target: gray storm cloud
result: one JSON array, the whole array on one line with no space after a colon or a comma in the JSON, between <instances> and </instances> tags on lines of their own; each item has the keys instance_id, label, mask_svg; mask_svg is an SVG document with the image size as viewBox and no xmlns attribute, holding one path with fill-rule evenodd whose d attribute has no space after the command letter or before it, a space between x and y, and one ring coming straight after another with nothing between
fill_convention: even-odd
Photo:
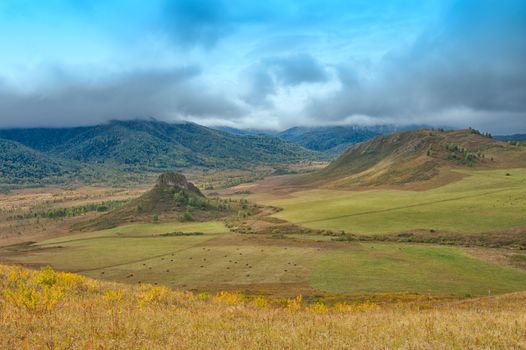
<instances>
[{"instance_id":1,"label":"gray storm cloud","mask_svg":"<svg viewBox=\"0 0 526 350\"><path fill-rule=\"evenodd\" d=\"M415 122L463 127L470 125L498 132L526 132L526 36L517 33L526 33L526 2L508 1L495 6L495 1L458 1L437 28L422 35L410 48L385 55L373 77L364 77L357 73L350 64L341 64L338 69L341 85L341 89L328 97L315 99L306 107L306 114L314 118L320 117L326 120L341 120L358 115L382 122L386 119L403 124ZM470 15L460 17L460 13Z\"/></svg>"},{"instance_id":2,"label":"gray storm cloud","mask_svg":"<svg viewBox=\"0 0 526 350\"><path fill-rule=\"evenodd\" d=\"M202 86L198 79L199 71L195 66L177 69L136 71L130 73L114 75L103 80L87 81L74 76L61 76L54 85L27 92L5 85L0 85L0 127L59 126L91 125L114 119L126 119L150 116L163 120L185 119L187 116L200 117L218 116L233 117L241 115L244 111L236 104L222 96L211 92Z\"/></svg>"}]
</instances>

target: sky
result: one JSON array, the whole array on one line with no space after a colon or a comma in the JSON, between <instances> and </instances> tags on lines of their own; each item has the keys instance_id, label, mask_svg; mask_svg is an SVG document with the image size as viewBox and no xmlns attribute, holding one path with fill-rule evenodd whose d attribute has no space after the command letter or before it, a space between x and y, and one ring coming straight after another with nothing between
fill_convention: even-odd
<instances>
[{"instance_id":1,"label":"sky","mask_svg":"<svg viewBox=\"0 0 526 350\"><path fill-rule=\"evenodd\" d=\"M422 124L463 128L469 126L497 134L526 133L526 0L268 0L264 1L230 0L0 0L0 127L45 127L91 125L116 119L153 118L168 121L186 120L205 125L279 130L294 126L395 124L402 125Z\"/></svg>"}]
</instances>

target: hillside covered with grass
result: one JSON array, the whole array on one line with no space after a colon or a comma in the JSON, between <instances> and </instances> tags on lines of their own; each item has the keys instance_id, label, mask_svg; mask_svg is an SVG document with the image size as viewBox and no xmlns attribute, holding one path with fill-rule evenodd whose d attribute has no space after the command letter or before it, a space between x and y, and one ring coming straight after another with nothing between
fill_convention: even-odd
<instances>
[{"instance_id":1,"label":"hillside covered with grass","mask_svg":"<svg viewBox=\"0 0 526 350\"><path fill-rule=\"evenodd\" d=\"M271 299L264 297L247 297L239 293L218 292L213 294L182 292L147 284L134 286L98 281L69 273L56 272L48 268L36 271L15 267L0 265L0 328L2 332L0 347L8 349L25 348L39 349L58 348L82 349L177 348L193 349L222 348L357 348L364 349L485 348L489 349L522 348L526 346L526 294L520 293L491 297L451 301L405 295L384 295L383 301L372 301L366 298L346 303L315 302L306 304L301 298Z\"/></svg>"},{"instance_id":2,"label":"hillside covered with grass","mask_svg":"<svg viewBox=\"0 0 526 350\"><path fill-rule=\"evenodd\" d=\"M385 187L399 187L425 188L436 187L463 178L459 174L450 171L456 169L494 169L517 168L526 166L526 147L520 144L499 141L474 129L447 131L440 129L420 129L420 130L401 132L386 136L380 136L352 147L325 168L313 173L294 179L290 184L303 187L320 187L338 189Z\"/></svg>"}]
</instances>

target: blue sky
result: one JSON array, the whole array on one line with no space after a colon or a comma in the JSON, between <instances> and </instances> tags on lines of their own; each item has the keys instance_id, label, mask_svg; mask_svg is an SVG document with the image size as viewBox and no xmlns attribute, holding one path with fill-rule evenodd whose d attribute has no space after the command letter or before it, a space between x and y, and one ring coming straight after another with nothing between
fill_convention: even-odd
<instances>
[{"instance_id":1,"label":"blue sky","mask_svg":"<svg viewBox=\"0 0 526 350\"><path fill-rule=\"evenodd\" d=\"M496 133L526 132L526 2L519 0L384 0L376 1L354 0L270 0L262 2L233 0L46 0L1 0L0 8L0 127L89 125L113 119L152 117L167 121L190 120L203 124L282 129L299 125L379 124L383 123L447 125L457 127L473 126Z\"/></svg>"}]
</instances>

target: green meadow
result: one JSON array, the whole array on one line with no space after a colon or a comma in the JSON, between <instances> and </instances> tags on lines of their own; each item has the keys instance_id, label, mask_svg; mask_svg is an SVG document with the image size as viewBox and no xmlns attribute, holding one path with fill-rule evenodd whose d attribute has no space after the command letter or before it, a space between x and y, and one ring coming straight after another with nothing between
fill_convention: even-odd
<instances>
[{"instance_id":1,"label":"green meadow","mask_svg":"<svg viewBox=\"0 0 526 350\"><path fill-rule=\"evenodd\" d=\"M407 291L445 295L479 295L517 291L526 289L526 272L486 262L467 255L462 249L442 246L406 244L353 243L317 241L312 236L298 245L299 236L292 239L262 239L254 235L237 235L224 232L224 227L213 222L183 225L191 232L198 227L206 231L205 226L210 225L208 232L202 235L182 236L159 236L167 230L181 229L181 224L165 225L131 225L115 229L91 233L74 235L42 242L31 247L25 247L9 258L11 262L51 266L60 270L74 271L92 277L134 284L143 283L156 283L176 288L206 290L219 290L227 288L264 290L270 286L281 293L297 294L309 290L313 293L337 293L352 294L372 292L398 292ZM121 235L124 231L130 235Z\"/></svg>"},{"instance_id":2,"label":"green meadow","mask_svg":"<svg viewBox=\"0 0 526 350\"><path fill-rule=\"evenodd\" d=\"M484 232L526 225L526 169L511 169L494 171L464 171L466 177L460 181L425 191L380 190L358 191L312 190L292 193L285 198L278 199L267 196L254 197L264 204L276 206L284 209L276 217L311 228L320 229L341 230L357 234L385 233L416 229L439 230L454 232Z\"/></svg>"},{"instance_id":3,"label":"green meadow","mask_svg":"<svg viewBox=\"0 0 526 350\"><path fill-rule=\"evenodd\" d=\"M317 261L315 271L311 278L311 284L318 289L333 292L368 293L372 292L399 291L412 291L422 293L429 293L467 295L482 295L490 293L500 293L526 289L526 271L498 266L491 263L481 261L466 254L459 248L425 245L368 243L359 245L353 249L334 250L325 254Z\"/></svg>"}]
</instances>

